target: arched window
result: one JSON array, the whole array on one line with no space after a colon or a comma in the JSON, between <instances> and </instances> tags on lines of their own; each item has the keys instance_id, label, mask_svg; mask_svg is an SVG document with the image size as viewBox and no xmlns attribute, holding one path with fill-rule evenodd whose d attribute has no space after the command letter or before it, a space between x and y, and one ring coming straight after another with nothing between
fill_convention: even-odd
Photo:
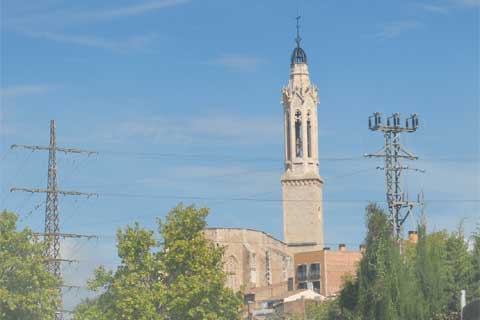
<instances>
[{"instance_id":1,"label":"arched window","mask_svg":"<svg viewBox=\"0 0 480 320\"><path fill-rule=\"evenodd\" d=\"M257 276L256 269L256 254L254 253L250 253L249 257L250 261L250 282L253 287L257 286L256 285L256 280Z\"/></svg>"},{"instance_id":2,"label":"arched window","mask_svg":"<svg viewBox=\"0 0 480 320\"><path fill-rule=\"evenodd\" d=\"M271 261L271 257L270 252L268 249L265 253L265 276L266 282L268 286L272 285L272 276Z\"/></svg>"},{"instance_id":3,"label":"arched window","mask_svg":"<svg viewBox=\"0 0 480 320\"><path fill-rule=\"evenodd\" d=\"M289 112L287 112L285 113L286 131L286 144L287 160L291 160L291 131L290 116Z\"/></svg>"},{"instance_id":4,"label":"arched window","mask_svg":"<svg viewBox=\"0 0 480 320\"><path fill-rule=\"evenodd\" d=\"M238 264L237 260L234 256L230 256L227 260L226 266L227 282L227 287L228 287L233 290L236 290L238 285L237 281L237 272Z\"/></svg>"},{"instance_id":5,"label":"arched window","mask_svg":"<svg viewBox=\"0 0 480 320\"><path fill-rule=\"evenodd\" d=\"M295 135L296 153L296 157L298 158L302 158L303 156L303 138L302 133L303 135L302 124L302 116L300 111L295 112Z\"/></svg>"},{"instance_id":6,"label":"arched window","mask_svg":"<svg viewBox=\"0 0 480 320\"><path fill-rule=\"evenodd\" d=\"M308 158L311 158L312 156L312 145L311 140L312 142L311 135L311 116L309 112L307 115L307 154Z\"/></svg>"}]
</instances>

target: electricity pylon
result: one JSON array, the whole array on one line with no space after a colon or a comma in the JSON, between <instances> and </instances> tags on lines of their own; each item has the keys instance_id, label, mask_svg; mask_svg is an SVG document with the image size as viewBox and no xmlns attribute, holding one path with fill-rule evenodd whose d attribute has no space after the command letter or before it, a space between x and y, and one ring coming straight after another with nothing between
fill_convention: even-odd
<instances>
[{"instance_id":1,"label":"electricity pylon","mask_svg":"<svg viewBox=\"0 0 480 320\"><path fill-rule=\"evenodd\" d=\"M369 119L369 129L373 131L379 131L384 133L384 146L376 153L364 155L367 157L375 157L384 158L384 167L376 167L385 171L386 181L386 196L389 214L393 232L396 239L400 239L402 225L413 211L414 206L423 203L423 197L419 194L416 201L409 201L408 196L403 191L401 180L402 170L410 170L424 172L424 170L412 168L402 165L402 160L416 160L419 158L403 147L400 142L400 133L411 133L416 131L419 125L418 114L414 114L405 120L405 126L401 126L400 113L394 113L384 121L380 112L375 112Z\"/></svg>"},{"instance_id":2,"label":"electricity pylon","mask_svg":"<svg viewBox=\"0 0 480 320\"><path fill-rule=\"evenodd\" d=\"M64 191L58 189L56 153L58 151L66 153L81 153L89 155L96 154L95 151L82 150L78 149L57 147L56 142L55 125L55 121L51 119L50 126L50 144L47 146L11 145L12 149L49 150L48 173L48 178L47 189L23 188L10 188L11 193L17 191L35 193L45 193L46 197L45 220L44 233L35 233L38 235L43 236L47 244L45 255L46 257L47 270L60 280L62 279L61 262L71 262L75 260L60 259L60 238L93 238L96 236L86 235L60 233L60 217L58 205L58 195L83 195L89 197L98 195L95 193L87 193L75 191ZM54 320L63 320L62 300L56 307ZM61 299L61 292L59 292L60 297Z\"/></svg>"}]
</instances>

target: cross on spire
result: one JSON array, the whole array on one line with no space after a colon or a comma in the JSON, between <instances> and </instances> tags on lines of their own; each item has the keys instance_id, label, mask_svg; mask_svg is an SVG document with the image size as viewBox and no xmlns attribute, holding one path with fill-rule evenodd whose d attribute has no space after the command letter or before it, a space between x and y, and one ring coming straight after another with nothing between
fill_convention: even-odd
<instances>
[{"instance_id":1,"label":"cross on spire","mask_svg":"<svg viewBox=\"0 0 480 320\"><path fill-rule=\"evenodd\" d=\"M301 16L297 16L296 19L297 20L296 27L297 31L297 35L295 40L297 44L297 47L300 47L300 43L302 39L301 40L300 33L300 22Z\"/></svg>"}]
</instances>

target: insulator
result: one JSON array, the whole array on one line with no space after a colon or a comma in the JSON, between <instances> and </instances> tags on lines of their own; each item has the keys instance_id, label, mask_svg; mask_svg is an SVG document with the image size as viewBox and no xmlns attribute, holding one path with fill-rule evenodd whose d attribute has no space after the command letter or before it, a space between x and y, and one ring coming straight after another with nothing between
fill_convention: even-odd
<instances>
[{"instance_id":1,"label":"insulator","mask_svg":"<svg viewBox=\"0 0 480 320\"><path fill-rule=\"evenodd\" d=\"M372 128L372 124L371 119L371 118L368 119L369 127L370 128Z\"/></svg>"}]
</instances>

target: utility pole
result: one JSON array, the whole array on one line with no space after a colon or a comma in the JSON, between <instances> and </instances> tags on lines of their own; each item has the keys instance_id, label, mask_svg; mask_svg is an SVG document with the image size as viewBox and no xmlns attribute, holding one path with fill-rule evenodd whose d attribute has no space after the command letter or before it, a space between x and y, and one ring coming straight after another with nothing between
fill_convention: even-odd
<instances>
[{"instance_id":1,"label":"utility pole","mask_svg":"<svg viewBox=\"0 0 480 320\"><path fill-rule=\"evenodd\" d=\"M47 189L23 188L11 188L10 191L15 192L46 193L46 199L45 220L44 233L36 233L36 235L43 236L47 244L45 255L47 267L48 271L61 280L62 276L61 269L61 262L74 262L74 260L61 259L60 254L60 238L95 238L95 236L87 235L60 233L60 217L58 205L58 194L64 195L85 196L89 197L98 195L95 193L87 193L75 191L64 191L58 189L57 176L57 171L56 152L73 153L92 155L98 152L69 148L61 148L56 145L55 121L51 119L50 126L50 144L46 146L16 145L11 145L11 149L47 150L49 151L48 171L48 178ZM63 313L62 309L63 305L61 298L61 291L59 291L60 301L56 308L54 320L63 320Z\"/></svg>"},{"instance_id":2,"label":"utility pole","mask_svg":"<svg viewBox=\"0 0 480 320\"><path fill-rule=\"evenodd\" d=\"M414 114L405 120L405 126L401 125L400 113L394 113L389 117L384 120L381 113L375 112L369 119L369 129L373 131L379 131L384 133L384 145L378 152L371 154L366 154L365 157L371 157L384 158L384 167L376 167L385 171L386 181L386 197L390 219L394 236L398 240L401 235L401 229L403 224L412 212L415 205L423 204L423 196L418 195L417 201L409 201L408 196L403 191L401 180L402 171L405 170L424 172L424 170L412 168L402 165L402 160L416 160L419 158L404 148L400 142L400 133L411 133L416 131L419 125L418 115Z\"/></svg>"}]
</instances>

